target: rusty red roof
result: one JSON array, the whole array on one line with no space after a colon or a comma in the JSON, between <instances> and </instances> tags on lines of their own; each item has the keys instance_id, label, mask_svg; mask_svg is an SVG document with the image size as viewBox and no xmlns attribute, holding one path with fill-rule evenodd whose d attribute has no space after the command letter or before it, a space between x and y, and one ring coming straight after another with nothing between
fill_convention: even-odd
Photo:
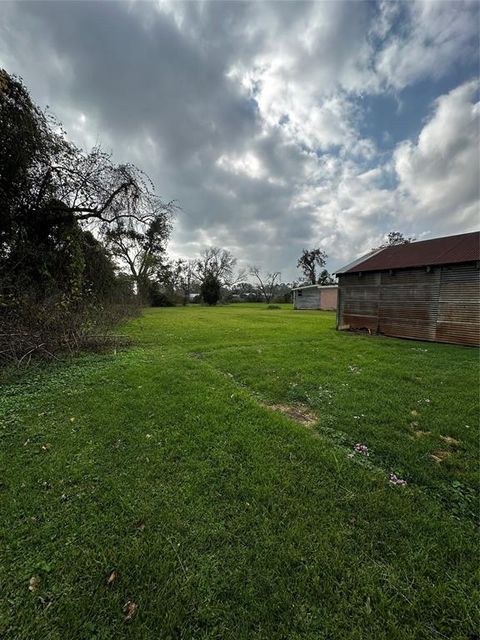
<instances>
[{"instance_id":1,"label":"rusty red roof","mask_svg":"<svg viewBox=\"0 0 480 640\"><path fill-rule=\"evenodd\" d=\"M459 263L476 261L480 260L480 232L472 232L463 234L393 246L371 253L339 270L336 274L395 269L434 265Z\"/></svg>"}]
</instances>

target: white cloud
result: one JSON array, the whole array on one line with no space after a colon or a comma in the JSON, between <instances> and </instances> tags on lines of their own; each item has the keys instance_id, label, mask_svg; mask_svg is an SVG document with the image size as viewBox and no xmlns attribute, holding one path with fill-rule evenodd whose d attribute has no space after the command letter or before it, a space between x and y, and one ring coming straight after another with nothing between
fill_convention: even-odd
<instances>
[{"instance_id":1,"label":"white cloud","mask_svg":"<svg viewBox=\"0 0 480 640\"><path fill-rule=\"evenodd\" d=\"M407 141L398 146L394 157L395 167L400 182L399 189L412 198L415 203L415 215L426 217L447 217L454 223L461 221L471 226L478 225L478 205L480 168L479 164L480 134L480 104L476 99L479 87L478 81L471 81L460 86L437 99L434 113L422 130L416 142Z\"/></svg>"},{"instance_id":2,"label":"white cloud","mask_svg":"<svg viewBox=\"0 0 480 640\"><path fill-rule=\"evenodd\" d=\"M375 65L379 80L396 89L400 89L414 82L427 77L440 77L450 71L453 65L470 57L478 56L478 50L471 42L478 34L478 2L454 2L434 0L406 2L399 4L383 1L381 8L381 16L372 29L372 34L386 37L384 45L376 56ZM399 32L389 31L397 18L400 6L406 14L401 18L404 22L404 28Z\"/></svg>"},{"instance_id":3,"label":"white cloud","mask_svg":"<svg viewBox=\"0 0 480 640\"><path fill-rule=\"evenodd\" d=\"M264 178L266 173L257 156L254 153L248 152L240 156L222 154L218 159L216 163L222 169L238 174L243 174L252 178L257 179Z\"/></svg>"}]
</instances>

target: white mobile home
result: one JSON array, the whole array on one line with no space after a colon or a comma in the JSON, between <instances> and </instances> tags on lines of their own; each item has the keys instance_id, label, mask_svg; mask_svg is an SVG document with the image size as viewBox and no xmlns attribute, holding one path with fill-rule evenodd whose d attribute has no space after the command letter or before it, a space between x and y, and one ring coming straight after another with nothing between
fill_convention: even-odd
<instances>
[{"instance_id":1,"label":"white mobile home","mask_svg":"<svg viewBox=\"0 0 480 640\"><path fill-rule=\"evenodd\" d=\"M292 289L294 309L298 309L335 310L337 306L337 285L320 285L316 284L299 287Z\"/></svg>"}]
</instances>

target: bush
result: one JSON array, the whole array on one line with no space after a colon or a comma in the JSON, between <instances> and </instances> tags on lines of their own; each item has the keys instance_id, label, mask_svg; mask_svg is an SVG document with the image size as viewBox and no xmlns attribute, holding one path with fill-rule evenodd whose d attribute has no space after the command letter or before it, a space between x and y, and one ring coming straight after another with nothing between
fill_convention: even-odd
<instances>
[{"instance_id":1,"label":"bush","mask_svg":"<svg viewBox=\"0 0 480 640\"><path fill-rule=\"evenodd\" d=\"M175 302L165 293L160 291L154 293L151 298L151 307L171 307L175 306Z\"/></svg>"},{"instance_id":2,"label":"bush","mask_svg":"<svg viewBox=\"0 0 480 640\"><path fill-rule=\"evenodd\" d=\"M63 353L74 353L84 350L100 350L127 343L126 337L111 333L111 328L120 322L139 313L140 307L136 305L133 298L126 303L120 299L107 301L96 301L73 303L60 295L36 302L30 301L4 307L0 316L0 364L28 364L34 358L52 359Z\"/></svg>"},{"instance_id":3,"label":"bush","mask_svg":"<svg viewBox=\"0 0 480 640\"><path fill-rule=\"evenodd\" d=\"M145 286L144 293L141 299L144 304L153 307L171 307L176 305L177 301L175 294L166 292L161 288L159 283L156 281L149 280Z\"/></svg>"}]
</instances>

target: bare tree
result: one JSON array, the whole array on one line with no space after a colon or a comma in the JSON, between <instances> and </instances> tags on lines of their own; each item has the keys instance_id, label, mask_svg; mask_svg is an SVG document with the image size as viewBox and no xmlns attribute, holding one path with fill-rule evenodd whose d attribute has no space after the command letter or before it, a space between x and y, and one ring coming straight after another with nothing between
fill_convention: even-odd
<instances>
[{"instance_id":1,"label":"bare tree","mask_svg":"<svg viewBox=\"0 0 480 640\"><path fill-rule=\"evenodd\" d=\"M195 271L200 282L204 282L208 275L212 275L220 282L222 286L231 287L244 279L246 274L245 270L241 270L235 273L234 271L237 261L230 251L216 247L207 247L201 254L200 258L196 260Z\"/></svg>"},{"instance_id":2,"label":"bare tree","mask_svg":"<svg viewBox=\"0 0 480 640\"><path fill-rule=\"evenodd\" d=\"M263 276L261 270L258 266L252 265L249 270L249 274L255 278L258 282L260 290L262 294L265 299L266 303L270 303L273 296L276 282L280 280L281 274L278 272L267 273Z\"/></svg>"}]
</instances>

